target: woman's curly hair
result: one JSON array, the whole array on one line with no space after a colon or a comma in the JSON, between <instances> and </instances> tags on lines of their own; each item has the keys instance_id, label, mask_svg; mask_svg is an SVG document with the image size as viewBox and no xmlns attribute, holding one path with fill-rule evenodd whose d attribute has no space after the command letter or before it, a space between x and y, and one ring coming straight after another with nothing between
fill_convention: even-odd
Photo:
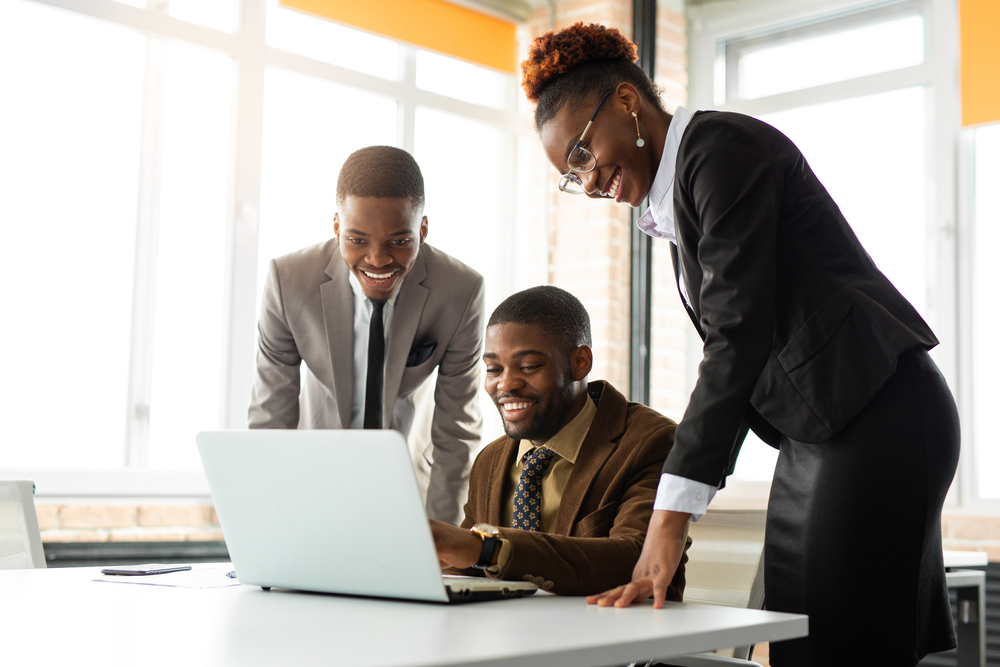
<instances>
[{"instance_id":1,"label":"woman's curly hair","mask_svg":"<svg viewBox=\"0 0 1000 667\"><path fill-rule=\"evenodd\" d=\"M535 126L537 130L567 103L574 105L586 102L595 95L602 95L624 81L632 84L659 109L663 109L656 87L642 69L635 64L637 57L637 47L617 29L600 25L579 22L570 27L556 32L548 32L535 39L530 48L528 59L522 62L522 85L529 101L536 103Z\"/></svg>"},{"instance_id":2,"label":"woman's curly hair","mask_svg":"<svg viewBox=\"0 0 1000 667\"><path fill-rule=\"evenodd\" d=\"M564 74L576 65L586 62L605 60L616 60L632 63L637 60L637 48L631 41L624 37L618 29L595 24L585 25L579 22L569 28L558 32L548 32L535 39L530 48L528 59L522 62L522 86L530 102L537 102L541 91L555 78Z\"/></svg>"}]
</instances>

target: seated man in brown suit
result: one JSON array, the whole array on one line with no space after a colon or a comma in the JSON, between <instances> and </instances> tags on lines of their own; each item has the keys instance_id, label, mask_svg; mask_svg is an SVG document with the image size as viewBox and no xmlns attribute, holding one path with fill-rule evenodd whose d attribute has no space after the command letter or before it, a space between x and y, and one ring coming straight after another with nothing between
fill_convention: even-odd
<instances>
[{"instance_id":1,"label":"seated man in brown suit","mask_svg":"<svg viewBox=\"0 0 1000 667\"><path fill-rule=\"evenodd\" d=\"M642 547L663 463L672 445L675 423L642 404L632 403L606 381L587 382L593 361L589 315L576 297L556 287L544 286L521 291L505 300L491 315L485 338L486 389L500 412L506 434L483 449L471 469L469 495L462 528L431 520L439 561L449 572L535 582L544 590L571 595L595 594L629 582ZM667 593L667 600L682 599L685 555Z\"/></svg>"}]
</instances>

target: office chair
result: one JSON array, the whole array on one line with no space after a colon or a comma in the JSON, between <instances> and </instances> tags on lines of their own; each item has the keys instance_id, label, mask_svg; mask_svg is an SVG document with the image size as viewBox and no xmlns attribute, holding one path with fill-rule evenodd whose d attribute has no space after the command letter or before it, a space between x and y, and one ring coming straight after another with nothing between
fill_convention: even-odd
<instances>
[{"instance_id":1,"label":"office chair","mask_svg":"<svg viewBox=\"0 0 1000 667\"><path fill-rule=\"evenodd\" d=\"M692 544L688 552L684 601L757 609L764 608L764 535L767 509L709 510L699 521L688 525ZM753 646L744 646L709 653L636 663L629 667L645 665L667 665L675 667L720 667L727 665L747 667Z\"/></svg>"},{"instance_id":2,"label":"office chair","mask_svg":"<svg viewBox=\"0 0 1000 667\"><path fill-rule=\"evenodd\" d=\"M31 481L18 480L12 481L0 480L0 570L15 569L46 568L46 564L33 499L35 484Z\"/></svg>"}]
</instances>

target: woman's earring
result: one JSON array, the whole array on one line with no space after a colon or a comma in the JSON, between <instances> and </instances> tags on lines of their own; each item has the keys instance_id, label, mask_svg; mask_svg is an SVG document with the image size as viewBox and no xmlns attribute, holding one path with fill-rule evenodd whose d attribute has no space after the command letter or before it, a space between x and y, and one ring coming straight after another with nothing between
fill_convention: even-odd
<instances>
[{"instance_id":1,"label":"woman's earring","mask_svg":"<svg viewBox=\"0 0 1000 667\"><path fill-rule=\"evenodd\" d=\"M644 141L641 137L639 130L637 115L635 112L631 112L631 114L636 121L637 133L638 137L636 141L636 146L640 147L644 146Z\"/></svg>"}]
</instances>

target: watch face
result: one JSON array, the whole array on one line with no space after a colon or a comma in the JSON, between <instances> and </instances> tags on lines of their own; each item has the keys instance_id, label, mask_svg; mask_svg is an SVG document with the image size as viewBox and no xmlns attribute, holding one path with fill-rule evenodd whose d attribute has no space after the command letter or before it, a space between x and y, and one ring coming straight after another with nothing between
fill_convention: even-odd
<instances>
[{"instance_id":1,"label":"watch face","mask_svg":"<svg viewBox=\"0 0 1000 667\"><path fill-rule=\"evenodd\" d=\"M492 525L484 523L480 523L473 526L471 530L484 538L491 537L499 537L499 529Z\"/></svg>"}]
</instances>

